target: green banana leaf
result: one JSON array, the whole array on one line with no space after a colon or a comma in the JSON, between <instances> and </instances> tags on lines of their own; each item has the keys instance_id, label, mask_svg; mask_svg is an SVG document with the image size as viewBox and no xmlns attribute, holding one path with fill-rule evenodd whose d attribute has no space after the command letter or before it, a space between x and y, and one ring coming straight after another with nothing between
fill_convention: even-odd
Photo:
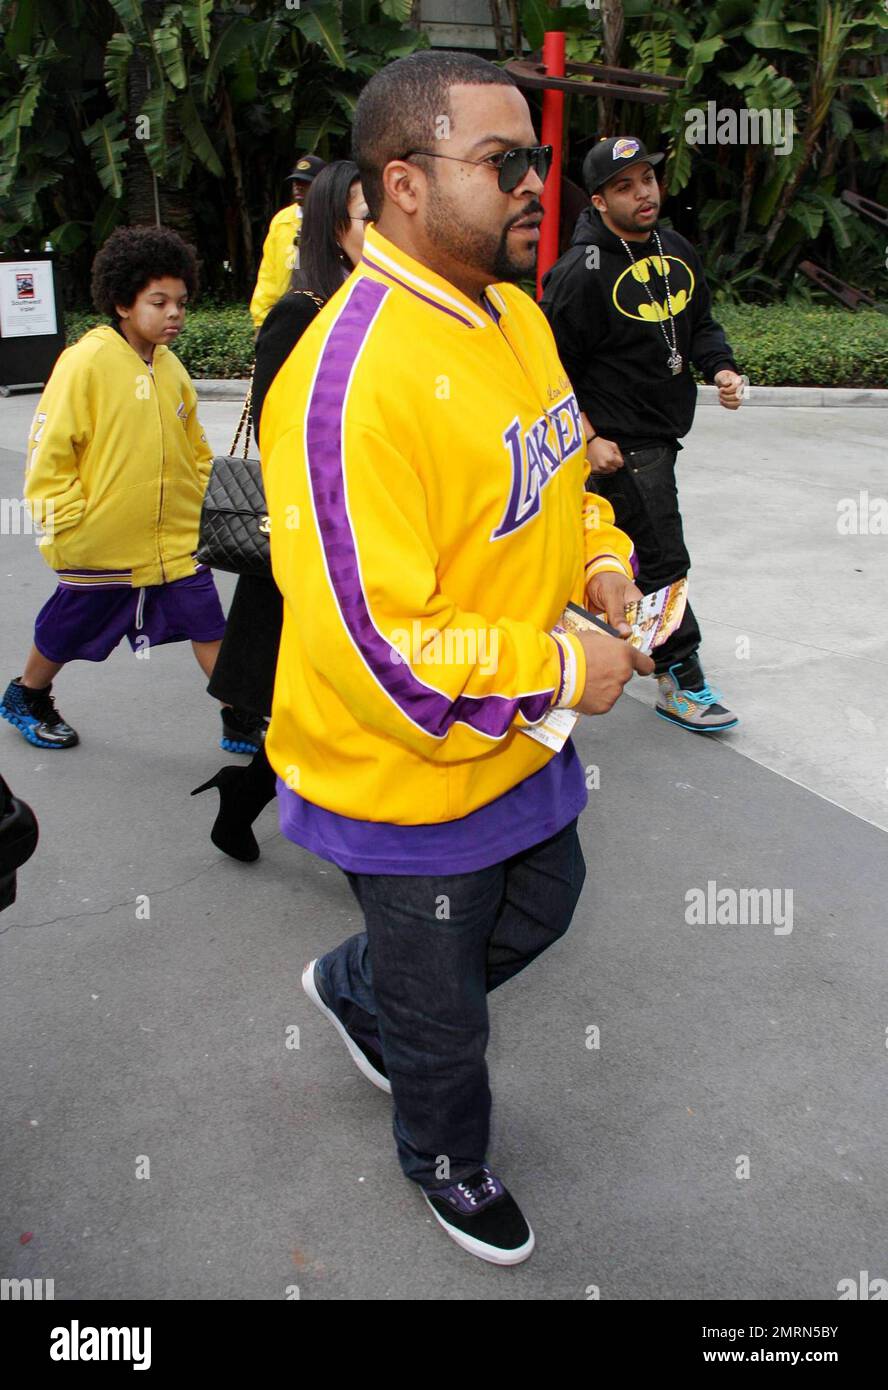
<instances>
[{"instance_id":1,"label":"green banana leaf","mask_svg":"<svg viewBox=\"0 0 888 1390\"><path fill-rule=\"evenodd\" d=\"M108 92L117 105L125 107L127 98L127 80L129 65L134 49L133 39L127 34L118 32L109 39L105 49L104 66L105 85Z\"/></svg>"},{"instance_id":2,"label":"green banana leaf","mask_svg":"<svg viewBox=\"0 0 888 1390\"><path fill-rule=\"evenodd\" d=\"M191 91L189 90L176 100L175 114L180 123L182 130L195 157L213 174L218 178L224 178L224 172L219 158L207 132L199 116Z\"/></svg>"},{"instance_id":3,"label":"green banana leaf","mask_svg":"<svg viewBox=\"0 0 888 1390\"><path fill-rule=\"evenodd\" d=\"M242 52L252 43L256 42L255 26L245 18L239 17L231 21L221 33L213 46L203 81L203 102L208 102L223 71L238 60ZM278 31L272 22L271 28L261 36L263 44Z\"/></svg>"},{"instance_id":4,"label":"green banana leaf","mask_svg":"<svg viewBox=\"0 0 888 1390\"><path fill-rule=\"evenodd\" d=\"M115 198L120 199L123 194L123 175L128 142L124 133L124 122L119 114L115 113L99 119L83 133L84 143L89 150L101 185Z\"/></svg>"},{"instance_id":5,"label":"green banana leaf","mask_svg":"<svg viewBox=\"0 0 888 1390\"><path fill-rule=\"evenodd\" d=\"M153 31L154 46L160 57L166 77L176 90L184 90L187 85L187 74L180 32L170 25L164 25Z\"/></svg>"},{"instance_id":6,"label":"green banana leaf","mask_svg":"<svg viewBox=\"0 0 888 1390\"><path fill-rule=\"evenodd\" d=\"M214 0L194 0L194 3L183 3L182 8L183 18L199 53L205 60L208 56L210 48L211 30L211 17L214 7Z\"/></svg>"},{"instance_id":7,"label":"green banana leaf","mask_svg":"<svg viewBox=\"0 0 888 1390\"><path fill-rule=\"evenodd\" d=\"M293 22L309 41L317 44L323 48L331 62L338 68L345 70L347 66L345 54L345 46L339 12L329 0L323 0L323 3L316 4L310 9L302 9L295 16Z\"/></svg>"}]
</instances>

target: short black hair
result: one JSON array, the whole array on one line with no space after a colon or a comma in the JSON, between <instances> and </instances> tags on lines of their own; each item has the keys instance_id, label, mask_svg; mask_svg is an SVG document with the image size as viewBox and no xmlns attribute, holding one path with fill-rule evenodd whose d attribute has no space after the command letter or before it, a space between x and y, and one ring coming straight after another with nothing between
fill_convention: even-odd
<instances>
[{"instance_id":1,"label":"short black hair","mask_svg":"<svg viewBox=\"0 0 888 1390\"><path fill-rule=\"evenodd\" d=\"M455 85L517 85L505 70L477 55L440 50L421 50L387 64L374 75L362 90L356 106L352 136L352 153L361 175L362 187L371 217L376 221L381 214L384 198L382 174L387 164L414 149L425 148L435 139L437 118L451 115L449 89Z\"/></svg>"},{"instance_id":2,"label":"short black hair","mask_svg":"<svg viewBox=\"0 0 888 1390\"><path fill-rule=\"evenodd\" d=\"M199 281L196 249L170 228L147 225L118 228L111 234L98 253L92 267L91 292L96 311L118 321L116 306L131 307L139 293L153 280L168 277L182 279L190 298L196 293Z\"/></svg>"}]
</instances>

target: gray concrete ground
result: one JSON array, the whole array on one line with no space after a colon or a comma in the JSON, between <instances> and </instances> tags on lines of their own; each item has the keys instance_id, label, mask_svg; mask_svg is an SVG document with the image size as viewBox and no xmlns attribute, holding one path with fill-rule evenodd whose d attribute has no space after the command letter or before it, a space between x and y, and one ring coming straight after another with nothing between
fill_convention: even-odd
<instances>
[{"instance_id":1,"label":"gray concrete ground","mask_svg":"<svg viewBox=\"0 0 888 1390\"><path fill-rule=\"evenodd\" d=\"M539 1239L533 1259L510 1272L479 1264L445 1238L395 1163L387 1098L364 1082L298 986L302 962L359 927L356 905L339 871L282 840L270 808L258 824L262 861L242 867L217 854L207 839L216 801L187 793L220 764L215 714L185 645L157 650L144 662L121 647L103 667L74 664L57 683L61 708L82 733L80 749L42 754L0 724L0 770L38 811L42 840L20 877L19 901L0 917L0 1098L5 1121L0 1142L0 1276L54 1278L56 1297L282 1299L297 1286L302 1299L583 1299L593 1284L605 1299L834 1299L840 1278L887 1275L885 1066L886 882L885 606L887 537L837 531L839 503L886 493L884 417L878 410L765 408L743 414L702 408L679 469L707 667L744 723L720 744L694 738L655 719L646 682L604 719L583 721L577 747L601 778L580 824L589 877L571 932L491 1001L492 1160L524 1206ZM2 673L16 675L51 578L28 536L3 536ZM712 881L718 888L774 890L775 925L691 925L687 896ZM1 402L0 497L17 497L31 398ZM237 405L218 401L202 408L215 448L224 448ZM300 1028L299 1050L285 1046L290 1026ZM140 1156L150 1159L150 1178L136 1178Z\"/></svg>"}]
</instances>

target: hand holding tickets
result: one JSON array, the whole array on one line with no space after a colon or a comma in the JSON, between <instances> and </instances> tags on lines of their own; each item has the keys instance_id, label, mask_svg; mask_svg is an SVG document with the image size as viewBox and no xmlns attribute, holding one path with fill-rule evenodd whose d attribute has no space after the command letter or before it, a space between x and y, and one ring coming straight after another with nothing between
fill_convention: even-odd
<instances>
[{"instance_id":1,"label":"hand holding tickets","mask_svg":"<svg viewBox=\"0 0 888 1390\"><path fill-rule=\"evenodd\" d=\"M631 634L626 640L638 650L648 653L660 645L680 626L687 602L687 579L682 579L626 606L626 619L632 630Z\"/></svg>"},{"instance_id":2,"label":"hand holding tickets","mask_svg":"<svg viewBox=\"0 0 888 1390\"><path fill-rule=\"evenodd\" d=\"M603 713L610 709L633 674L650 674L654 668L649 652L663 643L680 624L687 604L687 579L682 579L664 588L625 605L626 620L632 630L625 637L607 622L575 604L569 604L560 621L560 626L574 633L583 643L587 660L587 680L583 698L574 709L553 709L540 724L522 732L556 751L561 749L576 723L579 713ZM629 649L639 653L635 657Z\"/></svg>"}]
</instances>

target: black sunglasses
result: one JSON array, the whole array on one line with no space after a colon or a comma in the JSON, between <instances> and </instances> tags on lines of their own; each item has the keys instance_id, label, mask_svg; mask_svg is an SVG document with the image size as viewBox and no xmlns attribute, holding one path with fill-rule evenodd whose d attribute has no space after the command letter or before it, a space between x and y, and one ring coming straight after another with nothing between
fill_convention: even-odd
<instances>
[{"instance_id":1,"label":"black sunglasses","mask_svg":"<svg viewBox=\"0 0 888 1390\"><path fill-rule=\"evenodd\" d=\"M477 165L485 164L497 170L499 190L507 193L513 191L526 178L531 166L541 182L545 181L552 164L553 146L547 145L532 147L518 147L505 151L500 151L479 160L472 160L421 150L408 151L402 158L409 161L415 154L435 158L440 158Z\"/></svg>"}]
</instances>

